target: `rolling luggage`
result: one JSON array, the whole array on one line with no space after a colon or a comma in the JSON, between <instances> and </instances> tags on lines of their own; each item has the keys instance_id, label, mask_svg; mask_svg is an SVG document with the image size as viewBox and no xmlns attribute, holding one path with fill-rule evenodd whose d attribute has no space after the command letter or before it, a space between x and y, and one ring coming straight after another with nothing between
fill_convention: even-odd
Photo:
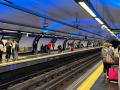
<instances>
[{"instance_id":1,"label":"rolling luggage","mask_svg":"<svg viewBox=\"0 0 120 90\"><path fill-rule=\"evenodd\" d=\"M109 68L108 76L108 80L111 81L118 81L118 67L116 66L111 66L113 67Z\"/></svg>"}]
</instances>

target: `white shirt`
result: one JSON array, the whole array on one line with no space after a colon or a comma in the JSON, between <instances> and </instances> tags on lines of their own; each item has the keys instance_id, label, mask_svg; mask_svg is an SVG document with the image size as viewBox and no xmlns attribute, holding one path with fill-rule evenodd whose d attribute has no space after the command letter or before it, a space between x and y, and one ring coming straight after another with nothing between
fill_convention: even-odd
<instances>
[{"instance_id":1,"label":"white shirt","mask_svg":"<svg viewBox=\"0 0 120 90\"><path fill-rule=\"evenodd\" d=\"M14 41L12 48L15 48L15 44L16 44Z\"/></svg>"},{"instance_id":2,"label":"white shirt","mask_svg":"<svg viewBox=\"0 0 120 90\"><path fill-rule=\"evenodd\" d=\"M4 47L1 43L0 46L0 50L3 50Z\"/></svg>"}]
</instances>

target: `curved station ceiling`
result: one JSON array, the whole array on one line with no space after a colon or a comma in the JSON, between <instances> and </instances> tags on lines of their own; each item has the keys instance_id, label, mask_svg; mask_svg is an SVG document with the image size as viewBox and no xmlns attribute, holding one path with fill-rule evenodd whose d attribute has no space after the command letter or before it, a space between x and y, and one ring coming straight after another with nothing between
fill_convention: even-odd
<instances>
[{"instance_id":1,"label":"curved station ceiling","mask_svg":"<svg viewBox=\"0 0 120 90\"><path fill-rule=\"evenodd\" d=\"M116 37L112 35L109 31L102 27L102 25L98 22L81 6L74 0L0 0L0 29L3 30L14 30L30 32L44 33L49 34L53 34L63 36L70 36L80 38L86 37L89 38L99 39L104 40L116 38ZM91 7L90 8L94 9L97 15L103 20L105 25L107 25L110 30L116 33L119 33L120 26L120 21L119 17L120 17L119 11L120 7L120 3L119 0L88 0ZM87 0L83 0L81 1L85 1Z\"/></svg>"}]
</instances>

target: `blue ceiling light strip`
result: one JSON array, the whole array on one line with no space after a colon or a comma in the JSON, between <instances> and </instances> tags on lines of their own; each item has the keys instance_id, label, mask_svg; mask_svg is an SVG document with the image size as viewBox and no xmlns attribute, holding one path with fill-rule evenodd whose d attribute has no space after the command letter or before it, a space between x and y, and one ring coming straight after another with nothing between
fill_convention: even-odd
<instances>
[{"instance_id":1,"label":"blue ceiling light strip","mask_svg":"<svg viewBox=\"0 0 120 90\"><path fill-rule=\"evenodd\" d=\"M41 30L42 32L47 33L50 31L56 30L63 26L62 24L57 23L52 26L48 26L49 30Z\"/></svg>"},{"instance_id":2,"label":"blue ceiling light strip","mask_svg":"<svg viewBox=\"0 0 120 90\"><path fill-rule=\"evenodd\" d=\"M101 19L106 26L110 29L112 28L107 24L107 23L101 16L94 7L90 1L91 0L86 0L86 3L90 8L96 15L97 17Z\"/></svg>"},{"instance_id":3,"label":"blue ceiling light strip","mask_svg":"<svg viewBox=\"0 0 120 90\"><path fill-rule=\"evenodd\" d=\"M104 17L103 19L94 7L93 7L92 3L88 0L87 0L88 6L89 4L91 8L96 14L104 23L110 30L111 28L111 31L120 30L119 28L115 29L117 28L112 28L114 27L109 24L107 24L107 23L104 19ZM119 4L114 2L116 1L114 0L109 0L109 3L112 3L110 4L118 7L118 5L120 9L120 2ZM108 1L104 0L100 1L105 3L102 4L105 4L105 6ZM109 17L112 18L112 16ZM107 9L106 11L108 11Z\"/></svg>"},{"instance_id":4,"label":"blue ceiling light strip","mask_svg":"<svg viewBox=\"0 0 120 90\"><path fill-rule=\"evenodd\" d=\"M108 0L110 1L104 0L97 0L95 1L99 1L100 6L101 6L105 9L106 13L106 14L111 21L112 22L116 22L113 20L113 16L110 15L112 14L109 14L109 11L112 9L107 8L109 7L113 9L113 8L117 10L118 9L119 11L120 7L120 1L118 0ZM117 28L120 29L120 27L118 28L118 26L114 25L114 26L110 24L110 23L105 20L106 22L109 26L111 30L113 29L117 29ZM92 5L94 6L94 3L92 2L93 0L88 1L91 2ZM102 15L101 17L104 19L104 17ZM99 14L100 15L101 15L99 11L98 10ZM97 11L97 8L93 7L96 9ZM108 7L106 7L106 6L107 6Z\"/></svg>"},{"instance_id":5,"label":"blue ceiling light strip","mask_svg":"<svg viewBox=\"0 0 120 90\"><path fill-rule=\"evenodd\" d=\"M12 5L4 2L0 2L0 4L11 7L18 10L31 14L39 17L45 18L52 21L61 23L62 24L75 28L80 30L86 32L96 35L100 36L101 38L101 36L105 38L105 37L99 34L88 31L80 28L76 28L75 26L62 22L58 20L53 19L47 16L39 14L36 12L34 12L23 7L18 6L14 4L12 4Z\"/></svg>"},{"instance_id":6,"label":"blue ceiling light strip","mask_svg":"<svg viewBox=\"0 0 120 90\"><path fill-rule=\"evenodd\" d=\"M117 39L118 41L118 38L114 35L113 31L112 33L110 29L112 28L110 27L109 26L104 20L103 18L102 20L102 18L99 14L95 9L89 0L75 0L78 4L82 6L93 18L99 22L101 26L105 28L106 30L110 32L110 34L114 36L116 40ZM107 38L107 37L106 36L106 38Z\"/></svg>"},{"instance_id":7,"label":"blue ceiling light strip","mask_svg":"<svg viewBox=\"0 0 120 90\"><path fill-rule=\"evenodd\" d=\"M64 25L59 23L56 23L53 25L52 26L48 26L47 28L51 29L51 30L42 30L42 32L44 32L44 33L48 33L49 31L56 30L65 26ZM80 26L82 24L82 25L93 25L96 24L95 20L88 20L88 19L81 20ZM71 22L71 25L74 20L74 19L68 19L68 20L66 20L66 24L68 22L70 23ZM92 21L92 23L89 22ZM65 20L64 20L65 21Z\"/></svg>"}]
</instances>

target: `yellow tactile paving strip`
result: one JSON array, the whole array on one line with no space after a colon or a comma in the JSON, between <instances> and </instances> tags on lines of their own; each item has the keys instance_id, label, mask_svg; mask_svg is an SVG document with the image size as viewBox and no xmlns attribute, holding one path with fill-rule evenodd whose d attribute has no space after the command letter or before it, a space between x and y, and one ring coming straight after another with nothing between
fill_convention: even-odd
<instances>
[{"instance_id":1,"label":"yellow tactile paving strip","mask_svg":"<svg viewBox=\"0 0 120 90\"><path fill-rule=\"evenodd\" d=\"M97 71L94 71L82 84L76 89L79 90L90 90L96 81L102 73L103 71L103 64L102 64L95 70Z\"/></svg>"}]
</instances>

